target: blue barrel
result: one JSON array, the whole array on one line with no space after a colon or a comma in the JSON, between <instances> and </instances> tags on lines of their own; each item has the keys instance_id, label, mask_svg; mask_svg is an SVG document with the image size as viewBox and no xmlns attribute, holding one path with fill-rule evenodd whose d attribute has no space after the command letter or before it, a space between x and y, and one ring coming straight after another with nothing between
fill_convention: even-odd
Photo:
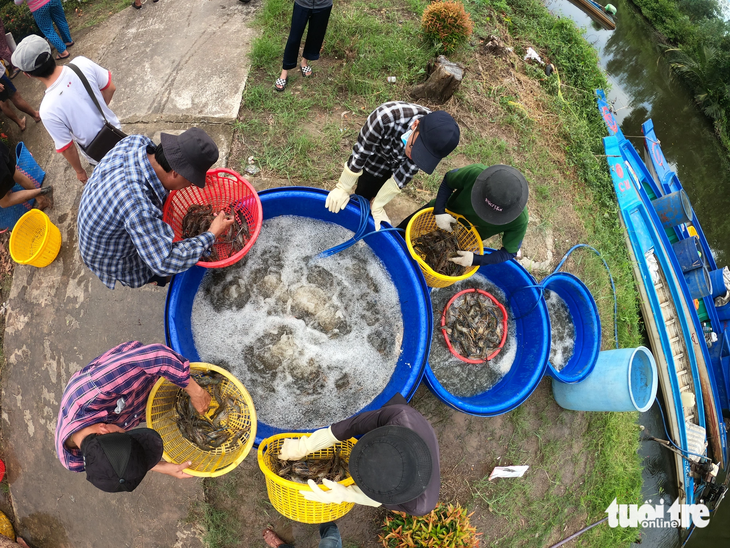
<instances>
[{"instance_id":1,"label":"blue barrel","mask_svg":"<svg viewBox=\"0 0 730 548\"><path fill-rule=\"evenodd\" d=\"M664 228L670 228L691 221L692 217L692 210L689 198L684 190L679 190L651 201L656 211Z\"/></svg>"},{"instance_id":2,"label":"blue barrel","mask_svg":"<svg viewBox=\"0 0 730 548\"><path fill-rule=\"evenodd\" d=\"M581 381L590 374L594 367L600 350L601 338L601 326L597 308L594 298L582 281L572 274L562 272L558 272L543 279L540 284L543 288L554 292L564 300L568 307L575 329L575 342L573 354L563 368L559 372L549 360L547 372L552 378L564 383L573 383Z\"/></svg>"},{"instance_id":3,"label":"blue barrel","mask_svg":"<svg viewBox=\"0 0 730 548\"><path fill-rule=\"evenodd\" d=\"M685 280L689 289L690 293L692 299L701 299L712 294L712 286L708 269L704 265L701 267L684 273Z\"/></svg>"},{"instance_id":4,"label":"blue barrel","mask_svg":"<svg viewBox=\"0 0 730 548\"><path fill-rule=\"evenodd\" d=\"M439 382L429 365L427 365L425 375L426 383L435 395L444 403L464 413L479 416L495 416L511 411L523 403L535 389L544 375L546 369L550 343L550 328L547 307L537 288L535 279L516 261L511 260L498 264L481 266L477 273L487 278L504 292L508 300L514 320L517 349L514 361L510 370L500 381L487 391L470 397L458 397L447 391Z\"/></svg>"},{"instance_id":5,"label":"blue barrel","mask_svg":"<svg viewBox=\"0 0 730 548\"><path fill-rule=\"evenodd\" d=\"M557 403L565 409L580 411L633 411L646 412L651 406L656 396L658 385L657 369L654 357L646 347L601 351L592 373L584 380L576 384L552 383L553 394Z\"/></svg>"},{"instance_id":6,"label":"blue barrel","mask_svg":"<svg viewBox=\"0 0 730 548\"><path fill-rule=\"evenodd\" d=\"M379 409L397 393L409 400L415 392L422 378L430 347L433 328L433 321L429 291L419 267L411 258L403 238L396 232L390 231L371 236L364 240L382 262L389 273L398 292L404 329L400 356L390 381L383 391L369 404L359 412ZM353 201L337 214L330 213L324 206L328 192L324 190L304 187L283 187L265 190L260 192L264 220L283 215L294 215L328 221L356 231L360 220L360 210ZM167 344L191 361L200 361L191 330L191 317L193 301L207 269L195 266L189 270L173 277L167 297L165 320ZM255 444L270 436L288 431L307 432L312 430L282 430L258 421ZM368 221L368 231L375 231L372 216ZM254 404L260 395L252 394Z\"/></svg>"},{"instance_id":7,"label":"blue barrel","mask_svg":"<svg viewBox=\"0 0 730 548\"><path fill-rule=\"evenodd\" d=\"M680 266L683 272L688 272L704 265L699 239L696 235L671 244Z\"/></svg>"},{"instance_id":8,"label":"blue barrel","mask_svg":"<svg viewBox=\"0 0 730 548\"><path fill-rule=\"evenodd\" d=\"M710 271L710 278L712 289L712 297L715 298L721 296L725 294L727 290L724 279L724 270L728 267L725 267Z\"/></svg>"}]
</instances>

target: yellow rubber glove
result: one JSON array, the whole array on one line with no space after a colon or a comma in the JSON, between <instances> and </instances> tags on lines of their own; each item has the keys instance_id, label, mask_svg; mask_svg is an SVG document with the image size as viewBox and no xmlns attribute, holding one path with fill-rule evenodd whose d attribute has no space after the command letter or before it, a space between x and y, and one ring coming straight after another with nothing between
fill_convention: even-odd
<instances>
[{"instance_id":1,"label":"yellow rubber glove","mask_svg":"<svg viewBox=\"0 0 730 548\"><path fill-rule=\"evenodd\" d=\"M326 199L325 206L331 213L337 213L343 209L347 204L350 196L354 191L355 186L357 185L358 179L362 172L358 173L352 172L345 162L343 171L338 182L335 187L328 195Z\"/></svg>"},{"instance_id":2,"label":"yellow rubber glove","mask_svg":"<svg viewBox=\"0 0 730 548\"><path fill-rule=\"evenodd\" d=\"M303 436L299 438L291 438L285 439L281 446L278 458L282 460L298 460L315 451L327 448L332 446L339 441L332 433L330 426L316 431L309 436Z\"/></svg>"},{"instance_id":3,"label":"yellow rubber glove","mask_svg":"<svg viewBox=\"0 0 730 548\"><path fill-rule=\"evenodd\" d=\"M390 219L385 212L384 206L391 201L394 197L398 195L401 191L394 179L391 176L384 184L378 192L373 201L371 208L376 230L380 230L382 221L390 223Z\"/></svg>"},{"instance_id":4,"label":"yellow rubber glove","mask_svg":"<svg viewBox=\"0 0 730 548\"><path fill-rule=\"evenodd\" d=\"M340 504L344 502L348 502L375 507L380 507L382 503L375 501L367 496L355 485L351 485L346 487L336 482L326 479L321 480L325 487L329 488L328 492L323 490L311 479L307 481L311 491L301 490L299 492L306 500L328 504Z\"/></svg>"}]
</instances>

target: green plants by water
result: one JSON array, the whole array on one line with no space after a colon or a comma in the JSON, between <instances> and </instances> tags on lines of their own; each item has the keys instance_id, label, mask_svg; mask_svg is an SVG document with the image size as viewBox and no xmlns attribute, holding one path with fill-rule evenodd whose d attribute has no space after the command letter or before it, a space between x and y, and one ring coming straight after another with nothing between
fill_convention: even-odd
<instances>
[{"instance_id":1,"label":"green plants by water","mask_svg":"<svg viewBox=\"0 0 730 548\"><path fill-rule=\"evenodd\" d=\"M456 505L439 503L431 513L425 516L413 516L400 512L393 512L387 515L383 524L383 530L378 540L384 548L440 548L444 547L461 548L479 548L479 534L470 523L470 515L466 509L457 504Z\"/></svg>"}]
</instances>

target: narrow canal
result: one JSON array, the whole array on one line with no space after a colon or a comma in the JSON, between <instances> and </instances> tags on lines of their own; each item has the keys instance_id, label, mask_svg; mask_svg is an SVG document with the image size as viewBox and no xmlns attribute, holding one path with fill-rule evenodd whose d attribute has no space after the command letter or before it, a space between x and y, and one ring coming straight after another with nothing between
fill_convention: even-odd
<instances>
[{"instance_id":1,"label":"narrow canal","mask_svg":"<svg viewBox=\"0 0 730 548\"><path fill-rule=\"evenodd\" d=\"M572 20L586 32L585 37L596 48L600 64L612 86L607 95L617 112L616 118L623 132L643 156L644 147L640 126L648 117L652 119L665 156L687 191L715 256L718 267L727 265L730 258L730 195L726 192L730 182L730 166L713 133L712 125L700 111L686 88L672 78L668 65L652 29L629 0L610 0L617 8L616 31L604 31L586 15L567 0L545 0L545 4L552 13ZM676 496L676 487L672 481L671 455L651 442L643 442L639 452L644 461L644 482L643 497L655 504L661 496L673 500ZM730 546L730 502L725 501L706 529L695 529L686 548L704 548L710 546ZM675 529L644 529L641 535L641 548L679 548L681 543ZM640 422L653 436L666 438L656 403L650 411L641 415ZM622 502L642 504L643 500Z\"/></svg>"}]
</instances>

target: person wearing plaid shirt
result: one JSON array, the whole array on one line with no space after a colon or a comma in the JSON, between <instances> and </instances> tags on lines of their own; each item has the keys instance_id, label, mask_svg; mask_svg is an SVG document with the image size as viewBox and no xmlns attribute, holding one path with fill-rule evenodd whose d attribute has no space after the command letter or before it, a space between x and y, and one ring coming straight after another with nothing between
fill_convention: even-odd
<instances>
[{"instance_id":1,"label":"person wearing plaid shirt","mask_svg":"<svg viewBox=\"0 0 730 548\"><path fill-rule=\"evenodd\" d=\"M189 361L169 348L161 344L144 345L136 340L120 344L98 357L71 377L62 396L55 436L56 451L61 464L70 471L79 472L87 471L90 478L103 462L90 467L88 456L89 446L103 442L106 436L123 433L139 442L133 445L142 458L149 447L160 449L151 461L151 470L179 477L190 477L182 472L190 463L175 464L160 462L161 450L161 440L155 432L145 428L134 429L145 417L145 410L149 393L159 378L163 377L186 391L191 396L191 401L198 412L205 413L210 403L210 394L199 386L190 376Z\"/></svg>"},{"instance_id":2,"label":"person wearing plaid shirt","mask_svg":"<svg viewBox=\"0 0 730 548\"><path fill-rule=\"evenodd\" d=\"M454 150L459 143L460 131L454 119L444 111L433 112L420 105L399 101L383 103L371 113L359 134L357 141L335 188L328 194L325 205L331 213L337 213L346 206L353 191L371 201L371 207L376 230L379 230L383 221L390 223L384 208L414 176L420 169L428 174L432 173L440 161Z\"/></svg>"},{"instance_id":3,"label":"person wearing plaid shirt","mask_svg":"<svg viewBox=\"0 0 730 548\"><path fill-rule=\"evenodd\" d=\"M218 160L218 148L209 136L200 128L192 128L179 135L161 134L161 144L156 146L150 139L140 135L129 136L118 143L100 162L84 188L78 214L79 247L83 261L108 288L114 289L116 280L129 287L139 287L148 283L166 284L168 276L185 271L194 265L216 240L233 222L221 211L211 224L209 230L195 237L173 242L174 230L162 220L162 208L170 190L182 189L194 185L204 188L207 170Z\"/></svg>"}]
</instances>

